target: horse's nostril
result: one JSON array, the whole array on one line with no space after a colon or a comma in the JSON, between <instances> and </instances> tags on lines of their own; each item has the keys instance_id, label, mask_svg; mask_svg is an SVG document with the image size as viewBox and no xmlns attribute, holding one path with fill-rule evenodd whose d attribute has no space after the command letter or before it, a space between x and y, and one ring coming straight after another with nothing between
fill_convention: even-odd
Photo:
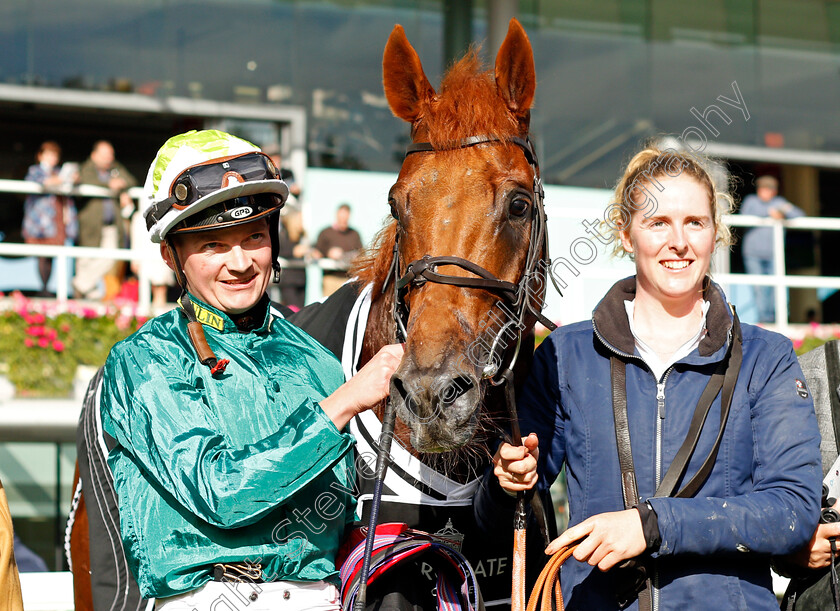
<instances>
[{"instance_id":1,"label":"horse's nostril","mask_svg":"<svg viewBox=\"0 0 840 611\"><path fill-rule=\"evenodd\" d=\"M441 404L445 406L451 405L459 398L475 386L474 382L470 377L463 375L458 375L453 378L440 392L439 396Z\"/></svg>"},{"instance_id":2,"label":"horse's nostril","mask_svg":"<svg viewBox=\"0 0 840 611\"><path fill-rule=\"evenodd\" d=\"M398 376L394 375L391 379L395 389L402 399L405 407L413 417L419 418L419 405L413 394L408 391L405 387L402 380Z\"/></svg>"}]
</instances>

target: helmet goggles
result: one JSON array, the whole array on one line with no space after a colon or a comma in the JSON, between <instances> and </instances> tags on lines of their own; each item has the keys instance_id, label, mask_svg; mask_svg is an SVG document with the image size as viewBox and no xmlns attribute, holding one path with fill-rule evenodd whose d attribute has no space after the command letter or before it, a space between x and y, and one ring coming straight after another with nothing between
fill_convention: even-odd
<instances>
[{"instance_id":1,"label":"helmet goggles","mask_svg":"<svg viewBox=\"0 0 840 611\"><path fill-rule=\"evenodd\" d=\"M219 158L187 168L173 181L167 198L151 206L146 213L146 228L150 229L170 210L182 211L199 202L229 187L268 180L279 180L279 172L269 157L259 151ZM199 225L224 223L228 221L243 220L248 217L255 216L257 212L264 212L282 207L285 198L273 193L264 193L236 196L232 193L218 220L213 220L216 215L202 215L203 221L189 223L198 230ZM218 205L211 205L214 212ZM237 215L236 209L241 210Z\"/></svg>"},{"instance_id":2,"label":"helmet goggles","mask_svg":"<svg viewBox=\"0 0 840 611\"><path fill-rule=\"evenodd\" d=\"M279 174L271 159L262 153L255 152L229 158L216 159L211 162L197 165L187 169L176 179L171 188L170 195L176 197L172 207L181 210L187 207L199 199L216 191L221 187L227 186L231 178L240 182L247 182L266 179L274 179L279 178Z\"/></svg>"}]
</instances>

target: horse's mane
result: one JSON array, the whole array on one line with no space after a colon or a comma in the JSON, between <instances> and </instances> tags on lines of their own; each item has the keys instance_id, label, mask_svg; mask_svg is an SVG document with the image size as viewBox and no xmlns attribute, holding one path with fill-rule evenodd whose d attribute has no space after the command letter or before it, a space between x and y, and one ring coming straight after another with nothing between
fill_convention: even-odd
<instances>
[{"instance_id":1,"label":"horse's mane","mask_svg":"<svg viewBox=\"0 0 840 611\"><path fill-rule=\"evenodd\" d=\"M355 259L350 270L350 276L355 277L362 286L373 283L373 295L375 300L382 292L382 287L386 280L392 261L392 256L396 233L396 221L392 220L381 229L374 239L370 247Z\"/></svg>"},{"instance_id":2,"label":"horse's mane","mask_svg":"<svg viewBox=\"0 0 840 611\"><path fill-rule=\"evenodd\" d=\"M411 131L427 139L435 148L442 148L456 141L473 136L487 136L503 139L517 134L520 126L498 93L493 71L483 65L478 54L479 48L473 46L464 57L452 65L443 78L439 93L423 105L423 112ZM351 269L351 276L356 277L364 285L373 283L373 296L379 296L390 268L396 231L396 221L391 221L378 234L370 248L355 260Z\"/></svg>"},{"instance_id":3,"label":"horse's mane","mask_svg":"<svg viewBox=\"0 0 840 611\"><path fill-rule=\"evenodd\" d=\"M464 57L451 66L443 78L439 93L426 104L421 117L415 126L415 131L422 133L434 147L441 147L464 138L480 135L502 138L518 134L519 124L498 93L494 73L483 65L478 55L478 47L472 47Z\"/></svg>"}]
</instances>

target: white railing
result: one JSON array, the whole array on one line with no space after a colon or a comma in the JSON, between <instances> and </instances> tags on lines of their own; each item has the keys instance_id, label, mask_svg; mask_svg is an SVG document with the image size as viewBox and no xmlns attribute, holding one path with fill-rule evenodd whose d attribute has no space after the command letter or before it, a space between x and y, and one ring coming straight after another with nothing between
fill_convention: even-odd
<instances>
[{"instance_id":1,"label":"white railing","mask_svg":"<svg viewBox=\"0 0 840 611\"><path fill-rule=\"evenodd\" d=\"M725 252L720 255L725 259L716 261L715 279L723 285L758 285L775 287L775 307L777 327L783 334L789 330L788 315L787 288L840 288L840 277L801 275L787 275L784 260L784 229L824 231L840 231L840 218L806 217L780 221L763 217L740 215L726 215L723 220L731 226L744 227L767 226L772 228L774 260L774 273L770 275L730 274ZM0 242L0 256L54 257L58 262L54 267L56 275L56 298L60 312L66 309L70 293L70 279L68 275L68 260L82 257L141 262L144 258L143 250L37 245ZM34 182L0 179L0 193L34 194L52 192L70 196L91 197L115 197L114 193L103 187L91 185L80 185L45 191L40 184ZM138 312L145 315L151 313L151 288L143 265L139 265L139 291ZM318 261L308 260L304 263L281 259L281 265L287 268L316 266L321 271L347 268L340 263L324 257ZM551 209L549 216L578 220L591 217L592 209L568 209L558 206ZM137 201L142 195L142 189L136 187L128 192ZM616 271L615 279L621 278L622 272Z\"/></svg>"},{"instance_id":2,"label":"white railing","mask_svg":"<svg viewBox=\"0 0 840 611\"><path fill-rule=\"evenodd\" d=\"M66 311L71 293L71 279L68 273L68 260L82 258L138 262L138 296L137 313L143 315L148 315L152 312L151 301L151 286L146 268L142 263L148 258L142 249L136 249L46 245L0 242L0 256L46 257L56 259L54 267L57 308L60 312ZM39 194L50 193L74 197L99 197L116 198L117 194L107 188L95 185L66 185L61 187L47 189L37 182L0 179L0 193L29 194ZM282 258L278 260L285 269L315 267L322 271L347 270L347 264L324 257L318 260L307 258L304 262ZM142 190L139 186L128 190L128 194L138 203L142 196Z\"/></svg>"},{"instance_id":3,"label":"white railing","mask_svg":"<svg viewBox=\"0 0 840 611\"><path fill-rule=\"evenodd\" d=\"M722 284L775 286L775 316L777 329L783 334L787 333L789 325L789 315L787 295L787 288L829 288L840 289L840 277L803 275L787 275L784 256L785 248L784 234L786 229L822 231L840 231L840 218L818 217L802 217L793 219L779 220L763 217L743 215L726 215L723 221L731 226L744 227L766 226L772 228L772 237L774 260L774 272L770 275L715 273L715 279Z\"/></svg>"}]
</instances>

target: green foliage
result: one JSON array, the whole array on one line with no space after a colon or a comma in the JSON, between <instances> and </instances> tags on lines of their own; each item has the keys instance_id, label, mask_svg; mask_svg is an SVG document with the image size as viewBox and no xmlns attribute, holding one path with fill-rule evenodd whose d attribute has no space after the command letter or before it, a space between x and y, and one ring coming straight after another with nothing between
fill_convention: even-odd
<instances>
[{"instance_id":1,"label":"green foliage","mask_svg":"<svg viewBox=\"0 0 840 611\"><path fill-rule=\"evenodd\" d=\"M14 295L14 309L0 312L0 370L14 384L18 397L66 397L71 395L77 366L82 365L97 367L103 365L112 346L135 331L146 320L113 308L81 308L72 303L69 312L51 313L20 296Z\"/></svg>"},{"instance_id":2,"label":"green foliage","mask_svg":"<svg viewBox=\"0 0 840 611\"><path fill-rule=\"evenodd\" d=\"M799 356L822 345L828 341L834 339L838 339L835 337L821 338L810 335L806 335L802 340L794 340L793 342L796 354Z\"/></svg>"}]
</instances>

